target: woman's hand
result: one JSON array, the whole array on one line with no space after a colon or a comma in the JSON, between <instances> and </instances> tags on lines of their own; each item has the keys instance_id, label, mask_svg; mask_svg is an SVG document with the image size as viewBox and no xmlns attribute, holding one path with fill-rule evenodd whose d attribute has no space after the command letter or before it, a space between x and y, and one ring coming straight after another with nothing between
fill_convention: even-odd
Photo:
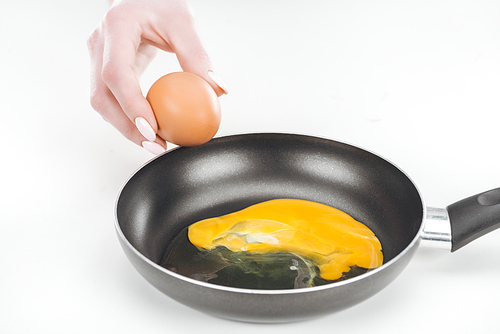
<instances>
[{"instance_id":1,"label":"woman's hand","mask_svg":"<svg viewBox=\"0 0 500 334\"><path fill-rule=\"evenodd\" d=\"M163 153L167 143L157 135L157 124L152 109L142 93L139 83L139 77L156 54L157 49L175 53L183 70L194 73L205 79L219 96L228 92L225 85L213 72L211 62L198 35L192 10L188 2L183 0L125 0L114 2L100 24L88 38L88 45L91 61L91 105L104 119L110 123L128 139L155 154Z\"/></svg>"}]
</instances>

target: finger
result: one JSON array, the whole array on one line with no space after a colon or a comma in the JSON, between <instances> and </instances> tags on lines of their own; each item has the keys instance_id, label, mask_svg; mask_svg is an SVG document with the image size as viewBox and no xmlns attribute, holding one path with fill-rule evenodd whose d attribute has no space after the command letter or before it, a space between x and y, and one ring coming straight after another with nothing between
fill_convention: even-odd
<instances>
[{"instance_id":1,"label":"finger","mask_svg":"<svg viewBox=\"0 0 500 334\"><path fill-rule=\"evenodd\" d=\"M109 90L109 98L105 100L100 113L102 117L120 132L124 137L154 154L159 154L166 150L166 142L158 136L155 136L153 141L146 140L137 127L123 112L120 105L114 98Z\"/></svg>"},{"instance_id":2,"label":"finger","mask_svg":"<svg viewBox=\"0 0 500 334\"><path fill-rule=\"evenodd\" d=\"M196 74L206 80L212 87L219 97L224 94L228 94L228 88L224 81L214 72L212 63L208 54L203 47L199 39L188 41L189 38L196 38L194 36L181 38L179 43L175 44L175 52L179 61L179 63L184 71L190 72ZM182 31L183 36L188 33L188 31Z\"/></svg>"},{"instance_id":3,"label":"finger","mask_svg":"<svg viewBox=\"0 0 500 334\"><path fill-rule=\"evenodd\" d=\"M147 140L154 141L156 136L157 128L156 121L152 110L149 104L143 95L140 87L136 70L137 53L140 45L141 37L141 29L136 25L123 22L127 18L121 16L119 12L110 10L107 14L105 21L106 25L106 30L103 54L103 62L101 76L103 81L112 93L118 103L125 114L131 122L136 123L139 117L146 121L139 130Z\"/></svg>"},{"instance_id":4,"label":"finger","mask_svg":"<svg viewBox=\"0 0 500 334\"><path fill-rule=\"evenodd\" d=\"M218 96L229 93L227 87L221 78L215 74L211 60L205 49L198 33L196 24L191 11L177 18L176 22L177 26L169 34L169 41L174 51L183 70L189 72L196 74L206 80L212 87Z\"/></svg>"},{"instance_id":5,"label":"finger","mask_svg":"<svg viewBox=\"0 0 500 334\"><path fill-rule=\"evenodd\" d=\"M90 57L90 101L93 109L99 112L102 108L103 103L106 95L101 93L104 85L101 78L102 58L103 47L102 28L98 26L87 39L87 44Z\"/></svg>"},{"instance_id":6,"label":"finger","mask_svg":"<svg viewBox=\"0 0 500 334\"><path fill-rule=\"evenodd\" d=\"M152 152L151 146L157 154L166 147L166 142L155 134L154 139L156 146L149 144L143 145L144 137L137 128L124 113L121 107L111 92L101 78L101 73L104 45L102 35L102 28L100 27L92 32L87 41L91 63L91 105L101 116L121 133L125 137L136 144L142 146Z\"/></svg>"},{"instance_id":7,"label":"finger","mask_svg":"<svg viewBox=\"0 0 500 334\"><path fill-rule=\"evenodd\" d=\"M155 47L146 43L141 43L137 51L136 62L135 61L136 73L137 77L138 77L142 74L156 54L157 54L158 48Z\"/></svg>"}]
</instances>

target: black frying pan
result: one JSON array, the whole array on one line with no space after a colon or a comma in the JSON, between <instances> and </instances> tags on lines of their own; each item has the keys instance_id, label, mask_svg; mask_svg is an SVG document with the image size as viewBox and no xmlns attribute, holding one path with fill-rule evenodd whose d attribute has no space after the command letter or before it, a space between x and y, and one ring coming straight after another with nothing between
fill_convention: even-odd
<instances>
[{"instance_id":1,"label":"black frying pan","mask_svg":"<svg viewBox=\"0 0 500 334\"><path fill-rule=\"evenodd\" d=\"M152 160L137 171L123 186L116 203L116 226L122 246L133 265L150 283L170 297L193 308L217 316L237 320L257 322L280 322L301 320L316 317L352 306L372 296L391 282L407 265L417 248L422 237L427 210L415 185L399 168L381 157L362 149L335 141L308 136L285 134L249 134L217 138L199 147L174 149ZM197 281L169 271L158 265L170 241L185 227L198 220L230 213L260 202L278 198L298 198L322 203L341 209L369 227L381 240L385 261L381 267L357 277L329 285L293 290L255 290L231 288ZM500 226L500 188L448 206L449 220L446 215L441 219L447 225L451 220L452 250L456 250L479 236Z\"/></svg>"}]
</instances>

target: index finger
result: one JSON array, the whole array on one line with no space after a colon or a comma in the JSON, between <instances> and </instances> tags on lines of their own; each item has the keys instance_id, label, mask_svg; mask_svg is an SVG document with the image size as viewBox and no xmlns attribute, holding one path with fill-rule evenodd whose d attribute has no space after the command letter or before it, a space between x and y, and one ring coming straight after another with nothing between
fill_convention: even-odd
<instances>
[{"instance_id":1,"label":"index finger","mask_svg":"<svg viewBox=\"0 0 500 334\"><path fill-rule=\"evenodd\" d=\"M157 132L157 124L152 109L142 93L135 67L137 53L141 40L141 31L139 26L135 24L127 24L123 19L120 25L116 24L117 17L114 22L110 19L110 23L105 25L105 37L103 57L102 78L118 102L124 112L131 121L135 123L138 116L142 117L148 122L155 133ZM146 138L150 140L153 138Z\"/></svg>"}]
</instances>

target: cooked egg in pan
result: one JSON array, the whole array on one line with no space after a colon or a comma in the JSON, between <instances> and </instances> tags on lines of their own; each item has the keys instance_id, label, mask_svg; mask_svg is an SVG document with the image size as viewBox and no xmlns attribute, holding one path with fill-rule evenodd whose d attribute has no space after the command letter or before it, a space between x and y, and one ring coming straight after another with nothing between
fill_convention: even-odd
<instances>
[{"instance_id":1,"label":"cooked egg in pan","mask_svg":"<svg viewBox=\"0 0 500 334\"><path fill-rule=\"evenodd\" d=\"M167 268L189 277L211 283L246 288L273 289L298 288L324 284L337 280L354 276L380 266L383 260L381 243L369 228L342 211L326 205L310 201L294 199L277 199L260 203L223 216L202 220L193 224L177 238L184 246L174 245L170 247L163 265ZM192 247L188 251L181 249L187 246Z\"/></svg>"}]
</instances>

